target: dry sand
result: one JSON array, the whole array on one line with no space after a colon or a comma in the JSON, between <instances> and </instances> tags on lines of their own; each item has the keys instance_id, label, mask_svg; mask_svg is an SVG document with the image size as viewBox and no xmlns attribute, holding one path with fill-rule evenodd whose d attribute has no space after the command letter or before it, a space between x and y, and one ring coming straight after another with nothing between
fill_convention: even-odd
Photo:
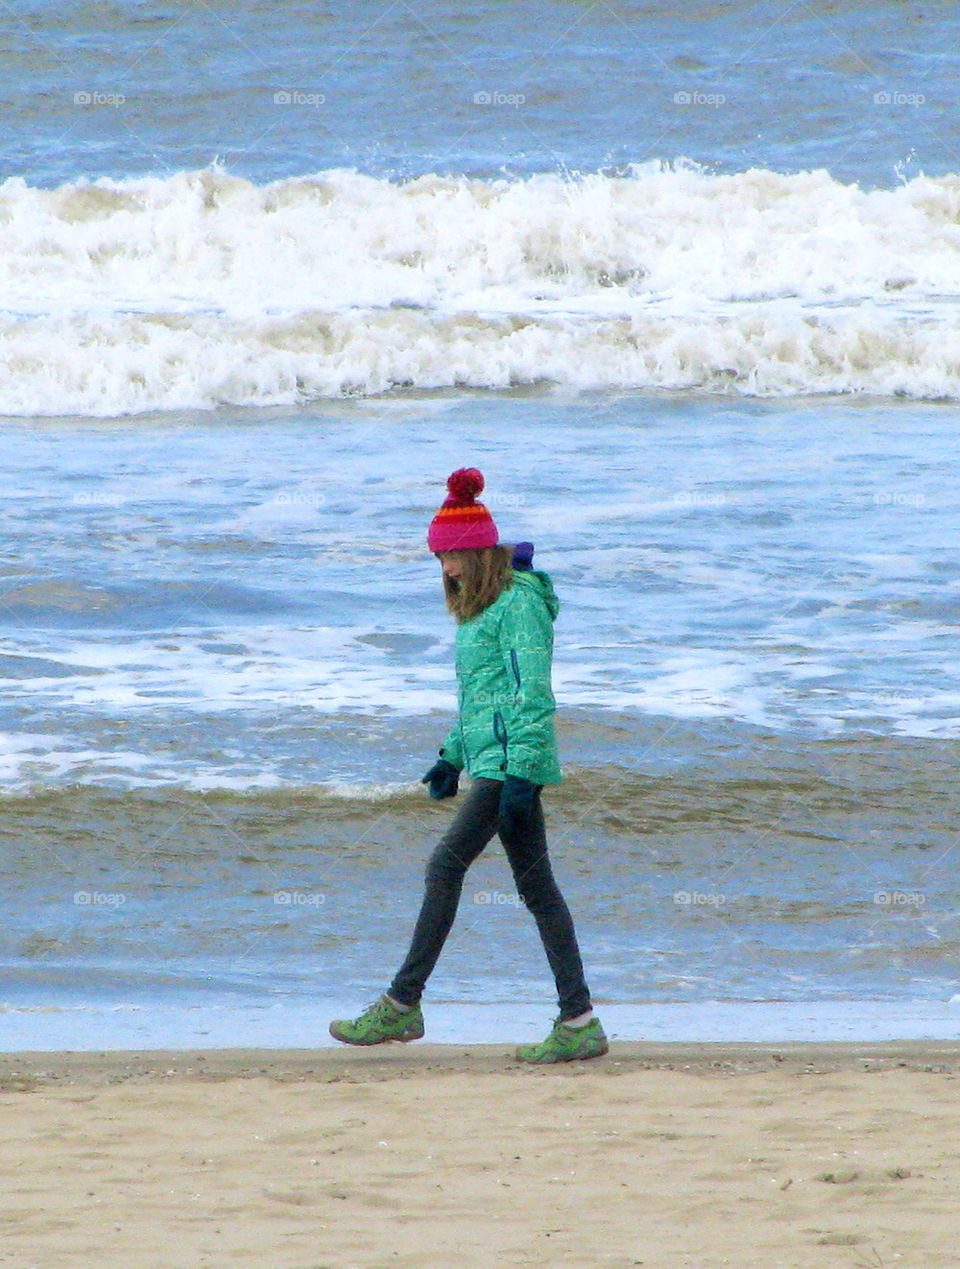
<instances>
[{"instance_id":1,"label":"dry sand","mask_svg":"<svg viewBox=\"0 0 960 1269\"><path fill-rule=\"evenodd\" d=\"M0 1056L0 1264L9 1269L199 1269L203 1266L285 1269L487 1266L699 1266L928 1269L960 1265L960 1045L615 1045L607 1059L547 1070L520 1067L505 1048L420 1045L371 1050L114 1054L20 1054Z\"/></svg>"}]
</instances>

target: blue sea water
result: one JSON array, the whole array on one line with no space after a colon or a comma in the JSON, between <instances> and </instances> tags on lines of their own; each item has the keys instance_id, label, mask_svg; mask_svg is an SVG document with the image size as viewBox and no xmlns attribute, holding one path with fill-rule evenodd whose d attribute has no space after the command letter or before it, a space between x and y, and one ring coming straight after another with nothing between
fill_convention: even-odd
<instances>
[{"instance_id":1,"label":"blue sea water","mask_svg":"<svg viewBox=\"0 0 960 1269\"><path fill-rule=\"evenodd\" d=\"M903 174L942 177L956 172L955 85L959 70L958 14L950 3L882 0L786 5L777 1L675 5L657 0L603 5L574 0L463 4L455 0L327 5L252 1L183 6L156 0L59 4L27 0L6 11L4 175L51 187L86 177L128 178L204 168L215 160L257 183L342 167L394 179L433 173L487 177L563 171L595 172L612 166L684 158L730 174L763 167L782 173L824 168L838 181L888 187Z\"/></svg>"},{"instance_id":2,"label":"blue sea water","mask_svg":"<svg viewBox=\"0 0 960 1269\"><path fill-rule=\"evenodd\" d=\"M949 4L549 5L23 4L8 10L0 171L0 507L1 1043L5 1048L323 1042L328 1015L374 996L404 949L419 898L423 860L450 813L429 803L418 780L452 719L452 630L423 538L450 469L477 464L504 540L532 539L562 598L554 668L565 782L547 801L553 858L577 921L593 991L625 1038L952 1036L960 910L955 864L960 584L955 442L960 381L960 184L955 157L958 16ZM468 880L460 919L430 988L440 1036L475 1039L542 1025L553 992L531 920L517 906L502 852L493 846Z\"/></svg>"}]
</instances>

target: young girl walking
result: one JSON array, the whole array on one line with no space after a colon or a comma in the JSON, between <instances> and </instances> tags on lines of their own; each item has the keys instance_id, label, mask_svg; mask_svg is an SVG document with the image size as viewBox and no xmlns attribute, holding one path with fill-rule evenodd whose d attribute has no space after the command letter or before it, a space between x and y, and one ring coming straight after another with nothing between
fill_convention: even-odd
<instances>
[{"instance_id":1,"label":"young girl walking","mask_svg":"<svg viewBox=\"0 0 960 1269\"><path fill-rule=\"evenodd\" d=\"M561 780L554 730L555 703L551 686L553 624L559 605L548 574L532 569L533 548L526 542L514 549L499 543L497 528L487 508L475 500L485 487L481 473L473 467L455 471L447 481L448 496L428 528L428 547L440 560L447 607L457 621L456 668L459 692L459 717L439 752L439 759L423 778L433 799L455 796L461 771L465 768L472 782L463 804L428 861L424 898L408 953L386 993L354 1020L333 1020L330 1035L344 1043L363 1045L419 1039L425 1033L419 1000L454 921L466 871L497 832L504 846L519 895L535 918L559 997L559 1016L544 1042L519 1047L515 1056L523 1062L548 1063L596 1057L608 1052L607 1037L592 1010L572 918L552 874L545 834L540 790Z\"/></svg>"}]
</instances>

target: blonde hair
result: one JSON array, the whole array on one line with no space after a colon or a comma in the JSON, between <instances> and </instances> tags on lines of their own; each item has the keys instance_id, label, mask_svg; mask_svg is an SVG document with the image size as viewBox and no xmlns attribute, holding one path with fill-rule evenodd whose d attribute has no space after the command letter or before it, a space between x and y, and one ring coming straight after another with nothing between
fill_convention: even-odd
<instances>
[{"instance_id":1,"label":"blonde hair","mask_svg":"<svg viewBox=\"0 0 960 1269\"><path fill-rule=\"evenodd\" d=\"M514 548L502 544L492 547L468 549L456 552L463 562L462 575L459 581L442 575L447 608L460 623L471 620L492 604L513 582L511 567Z\"/></svg>"}]
</instances>

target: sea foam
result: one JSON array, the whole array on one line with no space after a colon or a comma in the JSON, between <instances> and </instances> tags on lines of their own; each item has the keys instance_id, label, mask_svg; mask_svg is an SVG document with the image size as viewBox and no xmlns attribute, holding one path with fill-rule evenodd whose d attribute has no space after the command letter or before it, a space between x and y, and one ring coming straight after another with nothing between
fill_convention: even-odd
<instances>
[{"instance_id":1,"label":"sea foam","mask_svg":"<svg viewBox=\"0 0 960 1269\"><path fill-rule=\"evenodd\" d=\"M161 409L275 404L396 389L491 388L550 382L576 389L695 389L772 396L851 392L931 398L960 397L960 177L916 178L891 190L864 190L817 171L788 175L758 169L720 177L690 165L650 163L625 173L487 180L434 176L395 182L341 169L259 186L216 168L137 180L80 182L43 190L10 178L0 187L1 413L106 415Z\"/></svg>"}]
</instances>

